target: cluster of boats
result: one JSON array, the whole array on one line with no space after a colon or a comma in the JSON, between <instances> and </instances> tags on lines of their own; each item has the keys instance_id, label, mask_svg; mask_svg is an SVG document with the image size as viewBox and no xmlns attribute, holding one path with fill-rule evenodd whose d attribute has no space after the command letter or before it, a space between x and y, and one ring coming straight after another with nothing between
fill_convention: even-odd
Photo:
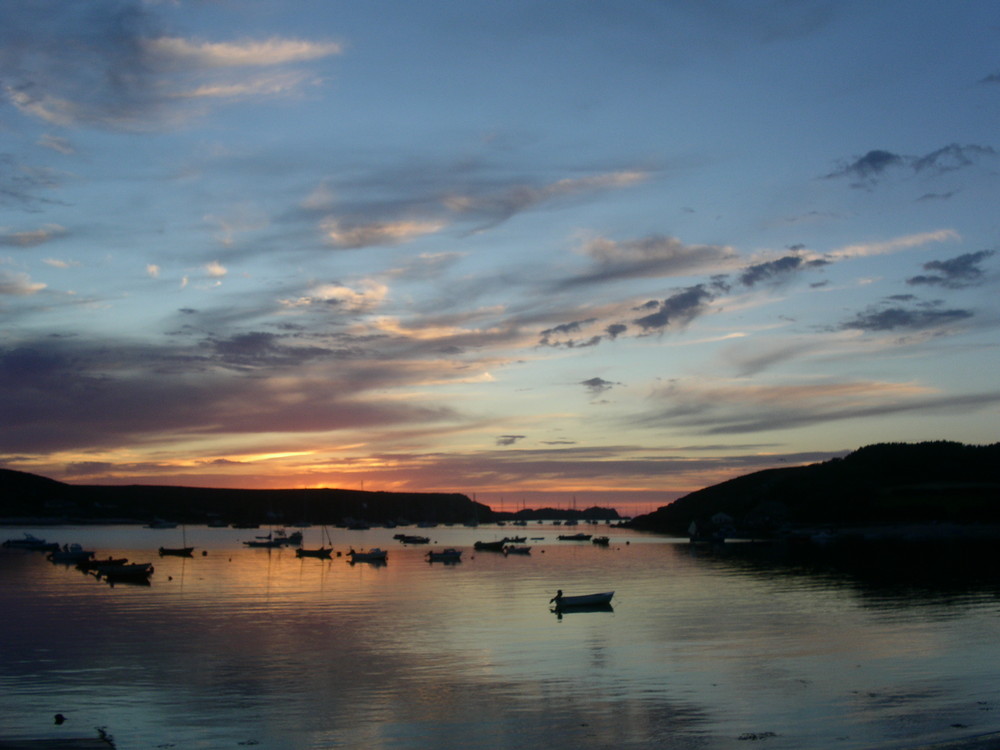
<instances>
[{"instance_id":1,"label":"cluster of boats","mask_svg":"<svg viewBox=\"0 0 1000 750\"><path fill-rule=\"evenodd\" d=\"M47 559L56 564L73 565L85 573L93 574L97 578L106 580L110 584L121 582L148 584L155 567L150 563L134 563L125 558L96 559L94 550L85 550L80 544L65 544L51 543L26 532L23 538L6 540L3 544L5 548L47 552Z\"/></svg>"}]
</instances>

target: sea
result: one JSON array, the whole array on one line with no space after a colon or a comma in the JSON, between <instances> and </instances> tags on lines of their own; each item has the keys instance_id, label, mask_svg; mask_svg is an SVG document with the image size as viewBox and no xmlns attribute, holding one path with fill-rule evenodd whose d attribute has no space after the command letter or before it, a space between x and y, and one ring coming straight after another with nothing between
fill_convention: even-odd
<instances>
[{"instance_id":1,"label":"sea","mask_svg":"<svg viewBox=\"0 0 1000 750\"><path fill-rule=\"evenodd\" d=\"M154 566L148 585L115 583L48 560L43 552L0 550L0 740L107 736L119 750L255 747L261 750L318 750L326 748L654 748L703 749L909 748L1000 732L1000 571L993 548L943 544L853 546L734 542L711 546L602 524L568 527L533 523L523 526L346 529L303 528L305 547L319 547L328 535L335 550L331 559L297 558L293 548L252 548L243 543L274 530L205 527L73 526L0 528L0 540L33 535ZM549 602L559 589L567 596L614 591L609 608L559 612ZM474 542L525 535L530 555L475 551ZM351 563L345 553L375 547L388 550L387 564ZM463 550L459 563L428 562L426 552L450 547ZM157 548L183 545L195 546L192 558L160 557ZM610 537L608 546L557 538L570 532ZM399 533L428 535L429 544L403 544L393 536Z\"/></svg>"}]
</instances>

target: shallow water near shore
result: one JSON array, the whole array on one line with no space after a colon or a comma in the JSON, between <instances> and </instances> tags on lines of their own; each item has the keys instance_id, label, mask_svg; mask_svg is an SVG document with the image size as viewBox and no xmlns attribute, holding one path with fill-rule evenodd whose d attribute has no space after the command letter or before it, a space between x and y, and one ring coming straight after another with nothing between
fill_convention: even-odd
<instances>
[{"instance_id":1,"label":"shallow water near shore","mask_svg":"<svg viewBox=\"0 0 1000 750\"><path fill-rule=\"evenodd\" d=\"M944 545L803 553L775 546L692 547L685 541L589 524L573 530L611 536L610 547L556 540L562 527L533 525L522 527L403 529L432 538L428 546L403 546L391 537L397 530L331 530L335 551L379 546L390 551L386 566L296 557L292 549L250 549L241 542L269 530L188 527L184 532L194 558L157 557L158 546L180 546L182 531L111 526L0 530L3 539L20 537L23 532L156 566L149 586L109 584L32 552L0 553L0 738L92 736L103 726L121 750L165 747L300 750L354 746L370 748L610 748L903 748L1000 730L1000 578L992 555ZM558 588L570 595L615 590L612 611L553 613L547 603ZM532 536L530 556L475 552L472 543L514 534ZM465 550L459 564L427 563L425 553L450 545ZM321 545L321 529L304 529L307 548Z\"/></svg>"}]
</instances>

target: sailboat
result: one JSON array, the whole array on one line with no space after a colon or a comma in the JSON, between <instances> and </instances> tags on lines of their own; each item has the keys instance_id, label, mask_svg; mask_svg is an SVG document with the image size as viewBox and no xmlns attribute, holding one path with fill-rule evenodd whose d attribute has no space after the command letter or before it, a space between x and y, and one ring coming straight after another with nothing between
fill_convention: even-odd
<instances>
[{"instance_id":1,"label":"sailboat","mask_svg":"<svg viewBox=\"0 0 1000 750\"><path fill-rule=\"evenodd\" d=\"M183 547L177 548L159 547L159 556L168 556L191 557L193 553L194 547L190 547L186 545L186 526L182 526L182 541Z\"/></svg>"},{"instance_id":2,"label":"sailboat","mask_svg":"<svg viewBox=\"0 0 1000 750\"><path fill-rule=\"evenodd\" d=\"M329 559L332 553L332 543L326 526L324 524L323 529L324 542L320 548L313 549L301 548L296 548L296 556L301 558L306 557L324 558ZM325 546L326 542L330 544L330 547Z\"/></svg>"}]
</instances>

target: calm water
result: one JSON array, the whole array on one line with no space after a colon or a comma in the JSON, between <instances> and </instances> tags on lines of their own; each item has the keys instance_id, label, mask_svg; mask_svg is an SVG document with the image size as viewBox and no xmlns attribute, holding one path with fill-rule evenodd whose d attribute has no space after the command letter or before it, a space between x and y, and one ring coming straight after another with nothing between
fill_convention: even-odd
<instances>
[{"instance_id":1,"label":"calm water","mask_svg":"<svg viewBox=\"0 0 1000 750\"><path fill-rule=\"evenodd\" d=\"M388 566L295 558L293 550L246 549L240 542L262 531L188 527L185 537L197 548L193 559L156 557L158 546L181 546L181 531L126 527L62 527L32 530L37 536L156 564L151 586L110 585L32 553L0 553L0 736L95 736L94 727L106 727L121 750L167 747L296 750L353 746L368 748L835 748L902 747L1000 730L1000 579L991 556L966 560L968 550L804 559L745 545L702 551L671 539L584 525L578 529L613 536L610 548L556 540L559 527L530 525L526 528L452 527L405 531L430 535L437 545L466 547L461 564L426 563L426 547L402 547L388 530L332 531L335 550L380 546L390 550ZM558 587L568 594L615 590L613 611L553 614L547 603ZM507 533L543 537L526 557L472 551L471 544ZM320 529L305 529L307 546L319 546ZM20 537L22 529L3 528L0 538ZM52 725L56 712L69 717L63 726Z\"/></svg>"}]
</instances>

